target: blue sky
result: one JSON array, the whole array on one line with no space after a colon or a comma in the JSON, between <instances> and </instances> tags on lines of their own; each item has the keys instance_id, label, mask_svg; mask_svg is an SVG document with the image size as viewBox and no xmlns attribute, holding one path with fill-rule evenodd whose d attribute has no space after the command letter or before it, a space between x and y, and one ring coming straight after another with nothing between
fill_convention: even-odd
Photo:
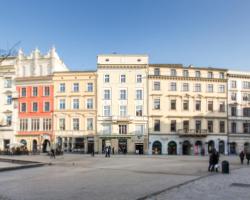
<instances>
[{"instance_id":1,"label":"blue sky","mask_svg":"<svg viewBox=\"0 0 250 200\"><path fill-rule=\"evenodd\" d=\"M79 70L96 69L96 55L115 52L128 54L141 53L150 55L150 63L181 63L185 65L208 66L250 71L250 1L246 0L88 0L0 0L1 9L0 16L0 48L5 49L20 40L21 46L26 54L36 47L40 48L42 52L46 52L54 44L60 56L71 70Z\"/></svg>"}]
</instances>

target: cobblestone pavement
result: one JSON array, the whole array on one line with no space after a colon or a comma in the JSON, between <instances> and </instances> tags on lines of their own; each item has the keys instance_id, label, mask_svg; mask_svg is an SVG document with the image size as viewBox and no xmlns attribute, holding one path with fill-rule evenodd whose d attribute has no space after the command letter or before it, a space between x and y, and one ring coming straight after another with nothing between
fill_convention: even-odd
<instances>
[{"instance_id":1,"label":"cobblestone pavement","mask_svg":"<svg viewBox=\"0 0 250 200\"><path fill-rule=\"evenodd\" d=\"M53 165L48 165L43 167L4 172L0 172L0 200L4 199L13 200L44 200L42 199L57 200L71 199L78 200L134 200L146 197L159 192L196 179L207 175L208 157L188 156L132 156L134 155L120 156L116 155L105 159L103 155L98 155L94 157L87 155L66 155L58 157L54 160L44 155L32 156L10 157L13 159L18 159L51 163ZM236 169L240 167L239 162L237 157L225 157L220 160L226 159L229 160L232 169ZM165 192L151 198L158 198L165 199ZM235 175L233 171L228 177ZM166 194L170 194L173 190L169 190ZM213 177L219 177L222 175L217 175ZM199 181L208 180L204 178Z\"/></svg>"},{"instance_id":2,"label":"cobblestone pavement","mask_svg":"<svg viewBox=\"0 0 250 200\"><path fill-rule=\"evenodd\" d=\"M209 176L205 178L200 179L170 190L166 190L166 191L159 194L146 198L146 200L166 200L170 199L187 200L217 200L250 200L250 167L247 168L243 168L234 170L228 175L221 174L217 174L214 176Z\"/></svg>"}]
</instances>

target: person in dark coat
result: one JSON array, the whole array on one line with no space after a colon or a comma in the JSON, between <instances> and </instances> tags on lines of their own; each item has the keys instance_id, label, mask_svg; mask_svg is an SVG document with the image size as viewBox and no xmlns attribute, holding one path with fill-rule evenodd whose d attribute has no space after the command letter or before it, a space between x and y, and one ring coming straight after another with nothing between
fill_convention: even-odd
<instances>
[{"instance_id":1,"label":"person in dark coat","mask_svg":"<svg viewBox=\"0 0 250 200\"><path fill-rule=\"evenodd\" d=\"M241 151L239 155L241 162L241 164L243 164L245 155L243 151Z\"/></svg>"},{"instance_id":2,"label":"person in dark coat","mask_svg":"<svg viewBox=\"0 0 250 200\"><path fill-rule=\"evenodd\" d=\"M110 157L111 151L111 146L109 146L108 149L108 157Z\"/></svg>"},{"instance_id":3,"label":"person in dark coat","mask_svg":"<svg viewBox=\"0 0 250 200\"><path fill-rule=\"evenodd\" d=\"M209 164L208 171L213 172L211 171L215 171L214 170L216 159L215 150L212 150L211 154L210 152L209 160Z\"/></svg>"},{"instance_id":4,"label":"person in dark coat","mask_svg":"<svg viewBox=\"0 0 250 200\"><path fill-rule=\"evenodd\" d=\"M246 155L247 163L249 166L250 156L250 152L247 152Z\"/></svg>"},{"instance_id":5,"label":"person in dark coat","mask_svg":"<svg viewBox=\"0 0 250 200\"><path fill-rule=\"evenodd\" d=\"M215 151L214 158L214 167L216 171L217 172L218 172L219 164L219 156L220 156L218 151Z\"/></svg>"}]
</instances>

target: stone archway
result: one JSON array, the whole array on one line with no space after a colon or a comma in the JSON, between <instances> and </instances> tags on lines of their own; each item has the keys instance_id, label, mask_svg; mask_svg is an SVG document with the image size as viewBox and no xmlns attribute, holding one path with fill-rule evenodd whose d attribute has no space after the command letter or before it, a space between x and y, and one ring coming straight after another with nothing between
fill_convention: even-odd
<instances>
[{"instance_id":1,"label":"stone archway","mask_svg":"<svg viewBox=\"0 0 250 200\"><path fill-rule=\"evenodd\" d=\"M191 155L191 146L192 146L190 142L187 140L185 141L184 141L182 145L183 155Z\"/></svg>"},{"instance_id":2,"label":"stone archway","mask_svg":"<svg viewBox=\"0 0 250 200\"><path fill-rule=\"evenodd\" d=\"M43 148L42 149L43 153L48 152L50 149L50 141L46 139L45 139L43 143Z\"/></svg>"},{"instance_id":3,"label":"stone archway","mask_svg":"<svg viewBox=\"0 0 250 200\"><path fill-rule=\"evenodd\" d=\"M202 143L202 141L198 140L195 142L194 149L194 154L197 155L204 155L204 151Z\"/></svg>"},{"instance_id":4,"label":"stone archway","mask_svg":"<svg viewBox=\"0 0 250 200\"><path fill-rule=\"evenodd\" d=\"M220 142L219 140L219 152L220 154L224 154L225 152L225 143L222 139Z\"/></svg>"},{"instance_id":5,"label":"stone archway","mask_svg":"<svg viewBox=\"0 0 250 200\"><path fill-rule=\"evenodd\" d=\"M208 143L208 153L211 153L215 148L215 144L213 140L210 140Z\"/></svg>"},{"instance_id":6,"label":"stone archway","mask_svg":"<svg viewBox=\"0 0 250 200\"><path fill-rule=\"evenodd\" d=\"M161 142L157 141L155 141L152 146L152 154L154 154L158 155L162 154L162 146Z\"/></svg>"},{"instance_id":7,"label":"stone archway","mask_svg":"<svg viewBox=\"0 0 250 200\"><path fill-rule=\"evenodd\" d=\"M37 152L37 140L34 139L32 142L32 150L33 152Z\"/></svg>"},{"instance_id":8,"label":"stone archway","mask_svg":"<svg viewBox=\"0 0 250 200\"><path fill-rule=\"evenodd\" d=\"M250 143L249 142L245 142L244 145L244 152L250 152Z\"/></svg>"},{"instance_id":9,"label":"stone archway","mask_svg":"<svg viewBox=\"0 0 250 200\"><path fill-rule=\"evenodd\" d=\"M27 147L27 141L24 139L23 139L19 142L21 143L25 146Z\"/></svg>"},{"instance_id":10,"label":"stone archway","mask_svg":"<svg viewBox=\"0 0 250 200\"><path fill-rule=\"evenodd\" d=\"M229 150L230 154L237 154L237 150L236 152L237 147L237 143L235 142L233 142L229 144Z\"/></svg>"},{"instance_id":11,"label":"stone archway","mask_svg":"<svg viewBox=\"0 0 250 200\"><path fill-rule=\"evenodd\" d=\"M168 155L177 155L177 145L175 141L170 141L168 144Z\"/></svg>"}]
</instances>

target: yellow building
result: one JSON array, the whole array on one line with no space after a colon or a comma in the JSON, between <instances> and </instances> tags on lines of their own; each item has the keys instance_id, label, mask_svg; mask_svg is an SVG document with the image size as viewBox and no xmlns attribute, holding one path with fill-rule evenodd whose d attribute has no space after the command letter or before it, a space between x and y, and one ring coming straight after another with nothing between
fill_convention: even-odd
<instances>
[{"instance_id":1,"label":"yellow building","mask_svg":"<svg viewBox=\"0 0 250 200\"><path fill-rule=\"evenodd\" d=\"M96 137L96 114L97 110L96 101L96 71L71 71L69 72L55 72L53 77L54 89L54 113L53 118L54 132L56 139L57 143L64 151L73 152L79 152L92 153L94 150L98 152L98 147L95 143Z\"/></svg>"},{"instance_id":2,"label":"yellow building","mask_svg":"<svg viewBox=\"0 0 250 200\"><path fill-rule=\"evenodd\" d=\"M191 66L187 67L177 64L151 64L149 68L148 84L149 88L148 104L149 110L149 153L156 154L182 154L186 155L199 154L207 154L213 148L217 149L220 153L227 153L227 87L226 70L213 68L199 68Z\"/></svg>"},{"instance_id":3,"label":"yellow building","mask_svg":"<svg viewBox=\"0 0 250 200\"><path fill-rule=\"evenodd\" d=\"M99 150L103 152L106 146L111 146L115 153L136 153L138 154L147 153L148 141L148 129L147 106L147 82L148 60L148 56L144 55L123 55L113 54L111 55L99 55L97 62L98 68L97 72L98 76L97 80L98 88L98 94L97 92L98 102L97 131L99 142Z\"/></svg>"}]
</instances>

